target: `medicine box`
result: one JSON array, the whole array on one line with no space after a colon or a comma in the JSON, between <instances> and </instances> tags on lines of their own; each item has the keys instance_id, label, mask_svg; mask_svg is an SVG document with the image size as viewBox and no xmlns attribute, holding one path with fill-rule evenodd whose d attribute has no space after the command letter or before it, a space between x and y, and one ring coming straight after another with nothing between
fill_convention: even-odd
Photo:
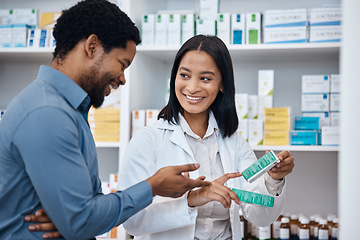
<instances>
[{"instance_id":1,"label":"medicine box","mask_svg":"<svg viewBox=\"0 0 360 240\"><path fill-rule=\"evenodd\" d=\"M274 70L259 70L258 73L258 95L273 95L274 85Z\"/></svg>"},{"instance_id":2,"label":"medicine box","mask_svg":"<svg viewBox=\"0 0 360 240\"><path fill-rule=\"evenodd\" d=\"M262 22L261 18L262 16L260 12L254 12L252 13L247 13L246 16L246 43L249 44L260 44L261 42L261 37L262 33L261 30L262 26Z\"/></svg>"},{"instance_id":3,"label":"medicine box","mask_svg":"<svg viewBox=\"0 0 360 240\"><path fill-rule=\"evenodd\" d=\"M218 13L219 13L219 8L220 0L200 0L200 12L199 10L200 19L207 20L211 20L215 21Z\"/></svg>"},{"instance_id":4,"label":"medicine box","mask_svg":"<svg viewBox=\"0 0 360 240\"><path fill-rule=\"evenodd\" d=\"M14 9L12 10L11 19L12 24L26 24L35 27L38 25L38 10L34 9L26 8L17 8L19 9Z\"/></svg>"},{"instance_id":5,"label":"medicine box","mask_svg":"<svg viewBox=\"0 0 360 240\"><path fill-rule=\"evenodd\" d=\"M0 25L0 47L2 48L7 47L11 47L12 45L12 25Z\"/></svg>"},{"instance_id":6,"label":"medicine box","mask_svg":"<svg viewBox=\"0 0 360 240\"><path fill-rule=\"evenodd\" d=\"M330 96L330 112L335 112L340 111L340 108L341 94L337 93L331 93Z\"/></svg>"},{"instance_id":7,"label":"medicine box","mask_svg":"<svg viewBox=\"0 0 360 240\"><path fill-rule=\"evenodd\" d=\"M302 131L297 130L294 130L290 131L290 139L291 145L318 145L318 140L317 142L318 136L318 132L316 131L310 131L300 130Z\"/></svg>"},{"instance_id":8,"label":"medicine box","mask_svg":"<svg viewBox=\"0 0 360 240\"><path fill-rule=\"evenodd\" d=\"M179 14L171 14L169 15L168 30L168 39L167 41L169 46L180 46L181 44L181 15Z\"/></svg>"},{"instance_id":9,"label":"medicine box","mask_svg":"<svg viewBox=\"0 0 360 240\"><path fill-rule=\"evenodd\" d=\"M302 94L302 98L301 105L302 112L329 112L329 94L325 93L321 94Z\"/></svg>"},{"instance_id":10,"label":"medicine box","mask_svg":"<svg viewBox=\"0 0 360 240\"><path fill-rule=\"evenodd\" d=\"M248 119L239 119L237 132L247 141L248 141Z\"/></svg>"},{"instance_id":11,"label":"medicine box","mask_svg":"<svg viewBox=\"0 0 360 240\"><path fill-rule=\"evenodd\" d=\"M340 42L342 38L342 27L340 26L314 26L310 28L310 37L309 42Z\"/></svg>"},{"instance_id":12,"label":"medicine box","mask_svg":"<svg viewBox=\"0 0 360 240\"><path fill-rule=\"evenodd\" d=\"M274 202L274 198L273 196L265 195L253 192L232 188L232 192L233 191L236 193L239 198L241 202L244 202L252 204L256 204L262 206L269 207L273 207Z\"/></svg>"},{"instance_id":13,"label":"medicine box","mask_svg":"<svg viewBox=\"0 0 360 240\"><path fill-rule=\"evenodd\" d=\"M321 145L334 146L340 145L339 144L339 127L335 126L324 126L323 128L322 126L321 141Z\"/></svg>"},{"instance_id":14,"label":"medicine box","mask_svg":"<svg viewBox=\"0 0 360 240\"><path fill-rule=\"evenodd\" d=\"M330 126L339 126L340 120L340 112L330 112Z\"/></svg>"},{"instance_id":15,"label":"medicine box","mask_svg":"<svg viewBox=\"0 0 360 240\"><path fill-rule=\"evenodd\" d=\"M150 46L154 45L155 38L155 15L153 14L146 14L148 15L143 15L141 26L142 26L142 43L140 44L147 46L151 45Z\"/></svg>"},{"instance_id":16,"label":"medicine box","mask_svg":"<svg viewBox=\"0 0 360 240\"><path fill-rule=\"evenodd\" d=\"M53 29L56 22L59 17L60 17L61 13L62 12L41 12L40 15L39 28L42 29Z\"/></svg>"},{"instance_id":17,"label":"medicine box","mask_svg":"<svg viewBox=\"0 0 360 240\"><path fill-rule=\"evenodd\" d=\"M12 47L26 47L27 45L27 37L30 26L25 24L14 24L12 27Z\"/></svg>"},{"instance_id":18,"label":"medicine box","mask_svg":"<svg viewBox=\"0 0 360 240\"><path fill-rule=\"evenodd\" d=\"M322 126L330 126L330 117L329 112L303 112L302 116L303 115L305 117L318 117L319 119L319 128L320 130Z\"/></svg>"},{"instance_id":19,"label":"medicine box","mask_svg":"<svg viewBox=\"0 0 360 240\"><path fill-rule=\"evenodd\" d=\"M246 27L245 22L246 18L246 14L240 13L242 14L232 14L231 17L231 43L234 44L245 44L245 37Z\"/></svg>"},{"instance_id":20,"label":"medicine box","mask_svg":"<svg viewBox=\"0 0 360 240\"><path fill-rule=\"evenodd\" d=\"M236 111L239 119L247 119L248 109L248 94L246 93L236 93L235 96L235 101Z\"/></svg>"},{"instance_id":21,"label":"medicine box","mask_svg":"<svg viewBox=\"0 0 360 240\"><path fill-rule=\"evenodd\" d=\"M206 35L216 35L216 20L203 19L197 18L196 21L196 33L197 35L201 34Z\"/></svg>"},{"instance_id":22,"label":"medicine box","mask_svg":"<svg viewBox=\"0 0 360 240\"><path fill-rule=\"evenodd\" d=\"M328 75L302 75L302 92L303 94L308 93L329 93L330 91L330 76Z\"/></svg>"},{"instance_id":23,"label":"medicine box","mask_svg":"<svg viewBox=\"0 0 360 240\"><path fill-rule=\"evenodd\" d=\"M341 81L341 76L338 74L331 74L330 77L330 93L340 93Z\"/></svg>"},{"instance_id":24,"label":"medicine box","mask_svg":"<svg viewBox=\"0 0 360 240\"><path fill-rule=\"evenodd\" d=\"M145 110L133 110L132 113L132 136L134 136L138 130L139 130L145 126L146 118L145 114Z\"/></svg>"},{"instance_id":25,"label":"medicine box","mask_svg":"<svg viewBox=\"0 0 360 240\"><path fill-rule=\"evenodd\" d=\"M258 96L256 95L248 95L248 119L257 119L258 117Z\"/></svg>"},{"instance_id":26,"label":"medicine box","mask_svg":"<svg viewBox=\"0 0 360 240\"><path fill-rule=\"evenodd\" d=\"M258 98L258 119L264 119L264 109L267 108L272 108L273 106L273 96L271 95L259 95Z\"/></svg>"},{"instance_id":27,"label":"medicine box","mask_svg":"<svg viewBox=\"0 0 360 240\"><path fill-rule=\"evenodd\" d=\"M12 11L11 9L0 9L0 25L11 25L12 23L11 17Z\"/></svg>"},{"instance_id":28,"label":"medicine box","mask_svg":"<svg viewBox=\"0 0 360 240\"><path fill-rule=\"evenodd\" d=\"M263 120L259 119L249 119L248 122L248 142L250 146L261 145L263 145L263 140L264 136L263 127L264 124Z\"/></svg>"},{"instance_id":29,"label":"medicine box","mask_svg":"<svg viewBox=\"0 0 360 240\"><path fill-rule=\"evenodd\" d=\"M264 134L264 145L289 145L289 131L265 131Z\"/></svg>"},{"instance_id":30,"label":"medicine box","mask_svg":"<svg viewBox=\"0 0 360 240\"><path fill-rule=\"evenodd\" d=\"M264 111L265 120L264 123L264 131L286 131L290 130L290 108L289 108L283 107L285 108L265 108Z\"/></svg>"},{"instance_id":31,"label":"medicine box","mask_svg":"<svg viewBox=\"0 0 360 240\"><path fill-rule=\"evenodd\" d=\"M162 14L156 14L155 18L155 45L167 46L168 29L169 15L169 14L164 13Z\"/></svg>"},{"instance_id":32,"label":"medicine box","mask_svg":"<svg viewBox=\"0 0 360 240\"><path fill-rule=\"evenodd\" d=\"M219 13L217 16L217 37L219 37L224 43L228 45L231 43L230 39L231 31L231 27L230 29L231 24L230 19L231 21L231 15L228 13Z\"/></svg>"},{"instance_id":33,"label":"medicine box","mask_svg":"<svg viewBox=\"0 0 360 240\"><path fill-rule=\"evenodd\" d=\"M286 43L304 43L308 42L308 38L307 29L304 25L304 27L298 27L276 28L265 28L264 31L264 42L265 44Z\"/></svg>"},{"instance_id":34,"label":"medicine box","mask_svg":"<svg viewBox=\"0 0 360 240\"><path fill-rule=\"evenodd\" d=\"M299 27L301 26L306 27L307 25L307 10L304 8L300 9L296 9L276 10L266 10L264 13L264 21L263 26L266 28L277 28L282 27L280 28L289 27Z\"/></svg>"},{"instance_id":35,"label":"medicine box","mask_svg":"<svg viewBox=\"0 0 360 240\"><path fill-rule=\"evenodd\" d=\"M49 31L48 30L38 29L29 29L28 32L27 47L39 48L44 47L48 47L48 35Z\"/></svg>"},{"instance_id":36,"label":"medicine box","mask_svg":"<svg viewBox=\"0 0 360 240\"><path fill-rule=\"evenodd\" d=\"M299 116L295 116L294 119L294 129L297 130L320 130L320 118L318 117L311 117Z\"/></svg>"},{"instance_id":37,"label":"medicine box","mask_svg":"<svg viewBox=\"0 0 360 240\"><path fill-rule=\"evenodd\" d=\"M246 181L250 182L251 183L260 177L270 169L280 162L280 161L273 151L271 151L259 158L258 160L243 171L242 170L242 175Z\"/></svg>"},{"instance_id":38,"label":"medicine box","mask_svg":"<svg viewBox=\"0 0 360 240\"><path fill-rule=\"evenodd\" d=\"M146 109L146 114L145 125L147 126L153 124L157 122L157 118L160 111L157 109Z\"/></svg>"},{"instance_id":39,"label":"medicine box","mask_svg":"<svg viewBox=\"0 0 360 240\"><path fill-rule=\"evenodd\" d=\"M192 12L191 14L186 14L182 15L182 31L181 42L182 44L186 42L187 40L195 35L195 16Z\"/></svg>"},{"instance_id":40,"label":"medicine box","mask_svg":"<svg viewBox=\"0 0 360 240\"><path fill-rule=\"evenodd\" d=\"M314 26L324 26L337 25L341 25L342 17L342 9L340 8L312 8L311 10L310 8L309 19L309 23L311 27Z\"/></svg>"}]
</instances>

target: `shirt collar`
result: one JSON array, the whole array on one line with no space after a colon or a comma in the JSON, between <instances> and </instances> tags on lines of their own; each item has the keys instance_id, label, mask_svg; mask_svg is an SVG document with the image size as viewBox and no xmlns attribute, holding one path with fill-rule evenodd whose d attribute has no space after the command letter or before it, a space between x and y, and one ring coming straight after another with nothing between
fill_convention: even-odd
<instances>
[{"instance_id":1,"label":"shirt collar","mask_svg":"<svg viewBox=\"0 0 360 240\"><path fill-rule=\"evenodd\" d=\"M90 105L90 99L87 94L80 86L67 76L61 72L49 66L42 65L41 64L37 79L38 78L42 79L46 81L62 96L72 105L74 109L78 109L81 105L81 109L89 109Z\"/></svg>"},{"instance_id":2,"label":"shirt collar","mask_svg":"<svg viewBox=\"0 0 360 240\"><path fill-rule=\"evenodd\" d=\"M215 133L215 136L218 137L218 126L215 118L211 110L209 114L208 127L205 134L203 138L204 139L210 136L214 133ZM198 135L193 132L185 119L181 113L179 113L179 122L183 132L192 137L196 139L201 139Z\"/></svg>"}]
</instances>

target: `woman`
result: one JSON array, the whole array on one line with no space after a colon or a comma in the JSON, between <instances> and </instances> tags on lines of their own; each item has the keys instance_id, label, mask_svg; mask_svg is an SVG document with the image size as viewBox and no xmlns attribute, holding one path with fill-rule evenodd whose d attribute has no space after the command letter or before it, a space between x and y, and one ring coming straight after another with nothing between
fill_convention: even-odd
<instances>
[{"instance_id":1,"label":"woman","mask_svg":"<svg viewBox=\"0 0 360 240\"><path fill-rule=\"evenodd\" d=\"M146 127L132 138L121 163L119 177L120 189L124 189L150 176L160 168L165 166L199 162L201 167L198 171L189 173L189 177L195 179L202 175L206 176L207 180L212 181L212 185L192 191L180 198L175 199L156 197L151 205L127 220L124 224L125 229L137 239L169 239L173 237L177 239L240 239L240 226L239 211L241 206L245 218L259 226L270 225L280 214L284 201L285 176L291 172L294 166L293 159L289 152L285 151L278 154L281 162L266 174L251 184L246 182L239 173L256 161L256 156L245 140L236 132L238 125L234 99L235 89L231 57L224 43L218 37L199 35L190 39L181 47L176 56L171 73L169 102L159 114L159 120L156 124ZM269 195L275 195L274 208L266 208L240 202L230 189L233 187ZM236 204L230 203L234 200Z\"/></svg>"}]
</instances>

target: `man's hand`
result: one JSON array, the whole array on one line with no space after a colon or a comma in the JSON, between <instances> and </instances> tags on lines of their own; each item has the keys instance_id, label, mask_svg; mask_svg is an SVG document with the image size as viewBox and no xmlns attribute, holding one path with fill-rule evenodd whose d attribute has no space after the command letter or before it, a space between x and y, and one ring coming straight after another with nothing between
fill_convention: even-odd
<instances>
[{"instance_id":1,"label":"man's hand","mask_svg":"<svg viewBox=\"0 0 360 240\"><path fill-rule=\"evenodd\" d=\"M188 204L190 207L201 206L211 201L217 201L221 203L225 208L230 208L233 199L237 204L240 204L240 201L237 195L229 188L223 184L232 178L236 178L242 176L242 174L238 172L236 173L228 173L213 181L211 185L189 192L188 197Z\"/></svg>"},{"instance_id":2,"label":"man's hand","mask_svg":"<svg viewBox=\"0 0 360 240\"><path fill-rule=\"evenodd\" d=\"M188 191L194 188L198 187L202 187L211 185L211 183L203 180L206 178L202 176L197 179L191 179L183 175L182 173L196 170L201 166L197 164L190 164L174 166L170 166L159 169L155 174L146 180L151 185L153 196L157 195L167 197L177 198L181 196Z\"/></svg>"},{"instance_id":3,"label":"man's hand","mask_svg":"<svg viewBox=\"0 0 360 240\"><path fill-rule=\"evenodd\" d=\"M30 225L29 228L30 231L50 231L45 233L41 236L45 239L51 239L58 238L62 237L62 236L55 226L49 218L45 212L44 209L40 209L34 214L36 215L29 215L25 216L25 221L28 222L35 222L39 224Z\"/></svg>"},{"instance_id":4,"label":"man's hand","mask_svg":"<svg viewBox=\"0 0 360 240\"><path fill-rule=\"evenodd\" d=\"M294 167L294 158L290 153L289 151L283 151L276 155L280 159L280 163L277 164L267 172L274 180L281 180L287 175L292 172L292 171ZM267 153L270 151L268 150L265 152Z\"/></svg>"}]
</instances>

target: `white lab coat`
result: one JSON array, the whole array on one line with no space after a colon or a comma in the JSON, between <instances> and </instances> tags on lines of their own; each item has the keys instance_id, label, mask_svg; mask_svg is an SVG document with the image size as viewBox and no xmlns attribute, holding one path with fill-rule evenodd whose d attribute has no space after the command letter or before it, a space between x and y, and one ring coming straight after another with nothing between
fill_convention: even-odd
<instances>
[{"instance_id":1,"label":"white lab coat","mask_svg":"<svg viewBox=\"0 0 360 240\"><path fill-rule=\"evenodd\" d=\"M171 124L161 119L155 124L147 127L137 133L131 140L120 164L119 180L118 180L120 189L124 189L150 177L158 170L163 167L171 165L179 165L191 163L196 163L192 151L180 126ZM147 239L166 240L170 239L185 240L194 239L195 225L197 213L197 207L191 208L187 206L187 193L183 196L177 199L155 196L152 203L147 207L128 219L124 224L126 230L137 239ZM254 152L245 140L237 133L234 134L230 137L222 138L219 131L218 142L218 147L220 156L224 171L226 173L242 171L252 164L256 159ZM281 213L284 201L285 185L280 196L275 196L274 205L272 208L243 203L241 205L243 214L246 219L259 226L267 226L274 222ZM263 176L250 184L241 177L236 179L231 179L227 181L226 186L230 188L236 188L271 195L267 190ZM241 234L239 212L240 206L233 202L229 210L233 240L240 239ZM194 179L199 177L199 171L190 172L190 177Z\"/></svg>"}]
</instances>

